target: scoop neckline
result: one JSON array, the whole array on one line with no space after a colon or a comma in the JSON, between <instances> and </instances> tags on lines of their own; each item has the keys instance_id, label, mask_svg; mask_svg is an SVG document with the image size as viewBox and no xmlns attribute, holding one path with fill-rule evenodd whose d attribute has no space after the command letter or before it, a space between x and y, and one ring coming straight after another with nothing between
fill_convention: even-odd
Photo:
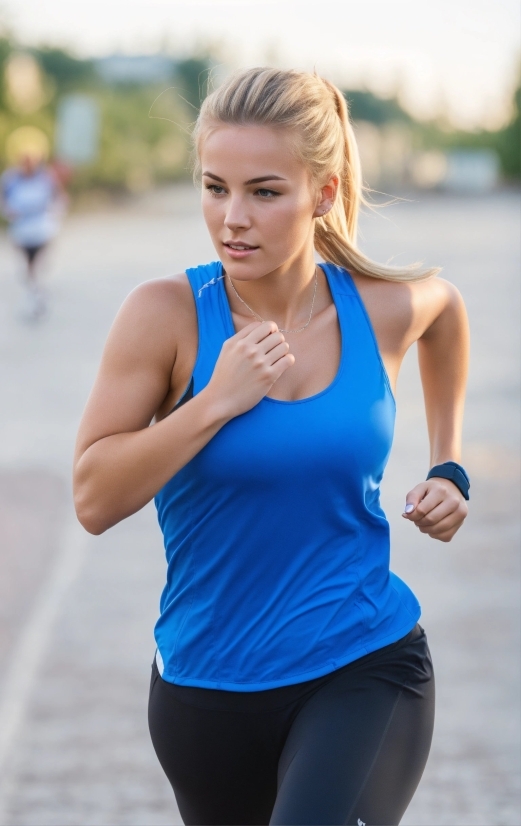
<instances>
[{"instance_id":1,"label":"scoop neckline","mask_svg":"<svg viewBox=\"0 0 521 826\"><path fill-rule=\"evenodd\" d=\"M333 390L339 381L343 372L345 361L346 337L342 319L338 309L336 290L332 283L334 279L331 279L327 269L327 265L319 263L318 265L324 273L331 293L336 312L340 335L341 342L340 349L340 358L336 374L332 381L324 388L320 391L310 396L292 400L275 399L267 395L262 398L260 402L267 402L282 405L296 405L310 402L318 399ZM220 281L221 293L224 308L227 331L231 336L236 335L231 309L225 287L225 275L224 268L221 263L221 275L223 276Z\"/></svg>"}]
</instances>

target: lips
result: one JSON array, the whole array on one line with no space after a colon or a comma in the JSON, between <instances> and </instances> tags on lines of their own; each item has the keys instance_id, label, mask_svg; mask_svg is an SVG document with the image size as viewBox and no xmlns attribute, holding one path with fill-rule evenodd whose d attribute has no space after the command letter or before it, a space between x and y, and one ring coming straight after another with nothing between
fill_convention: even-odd
<instances>
[{"instance_id":1,"label":"lips","mask_svg":"<svg viewBox=\"0 0 521 826\"><path fill-rule=\"evenodd\" d=\"M237 251L246 251L251 250L258 249L258 247L244 243L239 241L234 242L228 241L230 242L224 242L224 246Z\"/></svg>"},{"instance_id":2,"label":"lips","mask_svg":"<svg viewBox=\"0 0 521 826\"><path fill-rule=\"evenodd\" d=\"M241 241L229 241L222 243L226 250L226 254L229 258L237 261L246 259L254 254L259 248L255 246L247 244Z\"/></svg>"}]
</instances>

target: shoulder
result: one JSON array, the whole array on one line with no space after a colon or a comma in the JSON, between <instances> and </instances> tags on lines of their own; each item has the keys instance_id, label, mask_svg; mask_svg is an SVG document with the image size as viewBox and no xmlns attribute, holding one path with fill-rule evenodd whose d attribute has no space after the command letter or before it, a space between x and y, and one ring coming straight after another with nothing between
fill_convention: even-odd
<instances>
[{"instance_id":1,"label":"shoulder","mask_svg":"<svg viewBox=\"0 0 521 826\"><path fill-rule=\"evenodd\" d=\"M166 277L153 279L142 283L132 290L125 300L120 311L127 315L132 315L142 319L153 318L158 322L165 318L171 320L171 313L179 314L193 306L193 294L185 272Z\"/></svg>"},{"instance_id":2,"label":"shoulder","mask_svg":"<svg viewBox=\"0 0 521 826\"><path fill-rule=\"evenodd\" d=\"M117 315L109 336L109 341L130 351L138 357L146 359L161 352L171 355L176 352L177 341L195 326L196 321L193 294L185 272L168 277L150 280L139 285L127 296Z\"/></svg>"},{"instance_id":3,"label":"shoulder","mask_svg":"<svg viewBox=\"0 0 521 826\"><path fill-rule=\"evenodd\" d=\"M437 335L452 334L466 330L468 323L465 305L462 295L455 285L443 278L435 277L423 283L414 284L417 309L417 334L416 338L426 340Z\"/></svg>"},{"instance_id":4,"label":"shoulder","mask_svg":"<svg viewBox=\"0 0 521 826\"><path fill-rule=\"evenodd\" d=\"M455 286L437 275L421 281L393 281L357 275L353 275L353 279L368 312L378 337L394 344L404 350L427 333L441 316L461 314L464 310L463 299Z\"/></svg>"}]
</instances>

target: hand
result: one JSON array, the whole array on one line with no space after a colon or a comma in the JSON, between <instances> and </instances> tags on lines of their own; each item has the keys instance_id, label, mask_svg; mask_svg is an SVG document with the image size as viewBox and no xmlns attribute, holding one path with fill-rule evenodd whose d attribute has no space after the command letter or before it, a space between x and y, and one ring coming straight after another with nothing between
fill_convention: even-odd
<instances>
[{"instance_id":1,"label":"hand","mask_svg":"<svg viewBox=\"0 0 521 826\"><path fill-rule=\"evenodd\" d=\"M468 508L466 501L457 487L449 480L433 477L428 480L419 484L407 494L405 510L402 515L417 526L421 532L441 541L449 542L463 523L468 513Z\"/></svg>"},{"instance_id":2,"label":"hand","mask_svg":"<svg viewBox=\"0 0 521 826\"><path fill-rule=\"evenodd\" d=\"M224 342L211 379L207 388L217 402L225 418L233 418L253 408L269 391L272 386L287 368L294 364L295 358L289 351L289 345L275 323L270 321L262 322L255 321Z\"/></svg>"}]
</instances>

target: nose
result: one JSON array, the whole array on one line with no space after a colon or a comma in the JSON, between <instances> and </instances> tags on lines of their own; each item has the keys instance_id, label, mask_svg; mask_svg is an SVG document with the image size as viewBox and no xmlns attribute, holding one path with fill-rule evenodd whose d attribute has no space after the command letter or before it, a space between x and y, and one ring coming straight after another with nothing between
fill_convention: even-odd
<instances>
[{"instance_id":1,"label":"nose","mask_svg":"<svg viewBox=\"0 0 521 826\"><path fill-rule=\"evenodd\" d=\"M251 220L248 214L244 200L240 197L233 197L228 200L227 209L224 221L226 227L232 231L239 229L248 229L251 225Z\"/></svg>"}]
</instances>

